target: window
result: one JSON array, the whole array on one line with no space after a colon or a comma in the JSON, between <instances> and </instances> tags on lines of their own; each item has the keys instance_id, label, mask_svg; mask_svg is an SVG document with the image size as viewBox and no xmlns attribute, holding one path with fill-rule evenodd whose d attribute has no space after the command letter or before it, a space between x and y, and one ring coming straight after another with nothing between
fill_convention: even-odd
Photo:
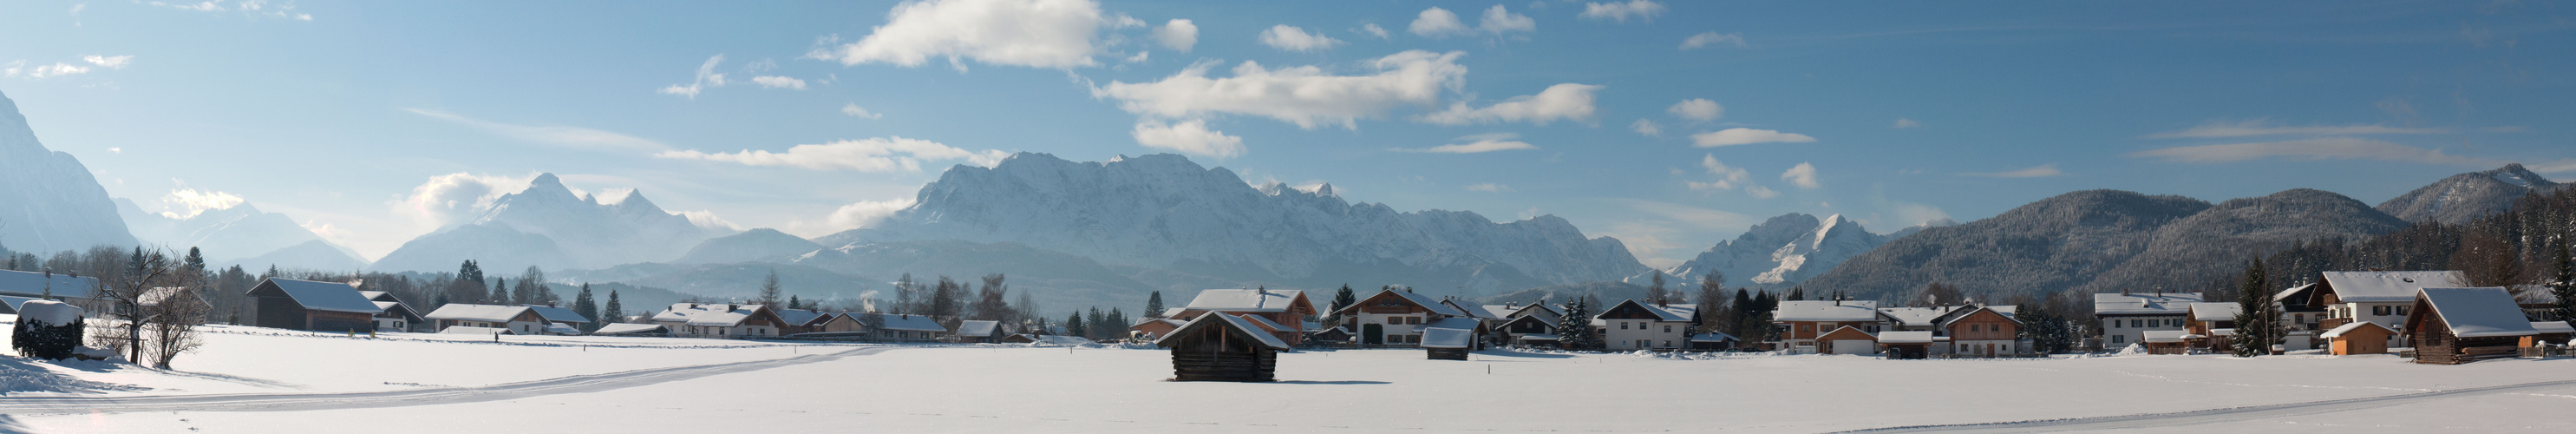
<instances>
[{"instance_id":1,"label":"window","mask_svg":"<svg viewBox=\"0 0 2576 434\"><path fill-rule=\"evenodd\" d=\"M1403 324L1402 317L1386 317L1387 324L1394 325Z\"/></svg>"},{"instance_id":2,"label":"window","mask_svg":"<svg viewBox=\"0 0 2576 434\"><path fill-rule=\"evenodd\" d=\"M1980 325L1976 324L1969 324L1969 331L1974 332L1980 331Z\"/></svg>"},{"instance_id":3,"label":"window","mask_svg":"<svg viewBox=\"0 0 2576 434\"><path fill-rule=\"evenodd\" d=\"M2404 316L2408 314L2408 306L2399 306L2395 308L2395 314L2400 316Z\"/></svg>"},{"instance_id":4,"label":"window","mask_svg":"<svg viewBox=\"0 0 2576 434\"><path fill-rule=\"evenodd\" d=\"M1406 317L1406 324L1422 324L1423 318L1421 317Z\"/></svg>"},{"instance_id":5,"label":"window","mask_svg":"<svg viewBox=\"0 0 2576 434\"><path fill-rule=\"evenodd\" d=\"M2131 319L2130 322L2130 327L2146 327L2142 320Z\"/></svg>"},{"instance_id":6,"label":"window","mask_svg":"<svg viewBox=\"0 0 2576 434\"><path fill-rule=\"evenodd\" d=\"M1666 325L1662 327L1664 333L1670 333L1673 331L1671 325ZM1666 344L1669 345L1669 343Z\"/></svg>"},{"instance_id":7,"label":"window","mask_svg":"<svg viewBox=\"0 0 2576 434\"><path fill-rule=\"evenodd\" d=\"M2112 343L2124 343L2125 335L2112 335Z\"/></svg>"},{"instance_id":8,"label":"window","mask_svg":"<svg viewBox=\"0 0 2576 434\"><path fill-rule=\"evenodd\" d=\"M2294 323L2303 323L2307 322L2304 314L2293 314Z\"/></svg>"},{"instance_id":9,"label":"window","mask_svg":"<svg viewBox=\"0 0 2576 434\"><path fill-rule=\"evenodd\" d=\"M1812 333L1814 330L1812 325L1804 324L1799 324L1798 327L1798 331L1802 333Z\"/></svg>"},{"instance_id":10,"label":"window","mask_svg":"<svg viewBox=\"0 0 2576 434\"><path fill-rule=\"evenodd\" d=\"M2373 306L2373 315L2390 315L2390 306Z\"/></svg>"}]
</instances>

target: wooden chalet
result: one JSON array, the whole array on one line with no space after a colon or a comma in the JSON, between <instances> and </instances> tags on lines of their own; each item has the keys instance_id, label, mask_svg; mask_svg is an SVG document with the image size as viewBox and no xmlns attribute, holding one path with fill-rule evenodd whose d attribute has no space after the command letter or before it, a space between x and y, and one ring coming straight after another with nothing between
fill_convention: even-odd
<instances>
[{"instance_id":1,"label":"wooden chalet","mask_svg":"<svg viewBox=\"0 0 2576 434\"><path fill-rule=\"evenodd\" d=\"M2019 354L2023 352L2018 333L2022 324L2016 318L2017 306L1994 306L1966 305L1949 311L1936 319L1932 330L1935 342L1932 354L1991 357Z\"/></svg>"},{"instance_id":2,"label":"wooden chalet","mask_svg":"<svg viewBox=\"0 0 2576 434\"><path fill-rule=\"evenodd\" d=\"M2140 333L2141 337L2137 344L2143 346L2148 354L2161 354L2174 355L2187 354L2189 350L2189 335L2187 331L2181 330L2145 330Z\"/></svg>"},{"instance_id":3,"label":"wooden chalet","mask_svg":"<svg viewBox=\"0 0 2576 434\"><path fill-rule=\"evenodd\" d=\"M1257 316L1278 327L1272 328L1274 336L1293 345L1300 343L1309 329L1304 327L1306 317L1317 315L1318 311L1301 290L1272 290L1257 288L1253 289L1217 289L1203 290L1185 306L1172 310L1167 319L1186 322L1211 312L1239 316L1248 315ZM1131 326L1131 331L1141 331L1159 336L1169 330L1138 329ZM1149 326L1146 322L1134 326Z\"/></svg>"},{"instance_id":4,"label":"wooden chalet","mask_svg":"<svg viewBox=\"0 0 2576 434\"><path fill-rule=\"evenodd\" d=\"M1158 339L1162 336L1166 336L1180 326L1186 323L1186 321L1172 318L1146 318L1140 320L1129 328L1131 335L1144 339Z\"/></svg>"},{"instance_id":5,"label":"wooden chalet","mask_svg":"<svg viewBox=\"0 0 2576 434\"><path fill-rule=\"evenodd\" d=\"M2185 338L2190 348L2214 352L2233 352L2233 336L2235 325L2235 318L2241 311L2241 306L2236 303L2191 303L2187 308L2189 314L2185 327Z\"/></svg>"},{"instance_id":6,"label":"wooden chalet","mask_svg":"<svg viewBox=\"0 0 2576 434\"><path fill-rule=\"evenodd\" d=\"M2537 333L2532 338L2536 342L2532 344L2526 344L2525 347L2533 346L2537 343L2546 343L2558 345L2568 345L2571 341L2571 337L2576 337L2576 324L2571 324L2566 321L2546 321L2542 322L2533 322L2532 326Z\"/></svg>"},{"instance_id":7,"label":"wooden chalet","mask_svg":"<svg viewBox=\"0 0 2576 434\"><path fill-rule=\"evenodd\" d=\"M1448 318L1466 318L1467 313L1433 298L1406 291L1383 289L1377 293L1361 299L1353 305L1344 307L1333 313L1345 319L1341 326L1355 330L1362 345L1419 345L1425 324Z\"/></svg>"},{"instance_id":8,"label":"wooden chalet","mask_svg":"<svg viewBox=\"0 0 2576 434\"><path fill-rule=\"evenodd\" d=\"M1476 344L1475 333L1471 330L1448 328L1425 328L1421 347L1426 349L1429 360L1452 360L1463 361L1468 360L1468 355Z\"/></svg>"},{"instance_id":9,"label":"wooden chalet","mask_svg":"<svg viewBox=\"0 0 2576 434\"><path fill-rule=\"evenodd\" d=\"M385 311L374 316L377 331L415 332L429 331L431 324L423 315L390 293L381 291L360 291L361 294Z\"/></svg>"},{"instance_id":10,"label":"wooden chalet","mask_svg":"<svg viewBox=\"0 0 2576 434\"><path fill-rule=\"evenodd\" d=\"M1175 373L1174 381L1274 382L1277 352L1290 349L1290 345L1242 318L1230 315L1201 315L1154 343L1159 347L1169 349Z\"/></svg>"},{"instance_id":11,"label":"wooden chalet","mask_svg":"<svg viewBox=\"0 0 2576 434\"><path fill-rule=\"evenodd\" d=\"M2475 287L2471 288L2421 288L2403 331L2416 350L2416 362L2427 364L2460 364L2489 359L2517 357L2539 331L2533 328L2510 293L2500 287Z\"/></svg>"},{"instance_id":12,"label":"wooden chalet","mask_svg":"<svg viewBox=\"0 0 2576 434\"><path fill-rule=\"evenodd\" d=\"M2371 321L2358 321L2346 323L2323 334L2321 337L2329 341L2329 353L2333 355L2356 355L2383 354L2388 351L2387 343L2390 336L2396 335L2395 331Z\"/></svg>"},{"instance_id":13,"label":"wooden chalet","mask_svg":"<svg viewBox=\"0 0 2576 434\"><path fill-rule=\"evenodd\" d=\"M1808 300L1804 301L1782 301L1772 314L1773 322L1779 331L1776 341L1767 342L1772 348L1797 353L1824 353L1849 354L1849 352L1830 350L1824 335L1838 331L1842 328L1852 328L1862 336L1869 336L1887 329L1895 320L1879 310L1876 301L1832 300ZM1875 339L1865 339L1872 348L1864 350L1857 347L1846 350L1874 352ZM1842 340L1854 340L1846 336Z\"/></svg>"},{"instance_id":14,"label":"wooden chalet","mask_svg":"<svg viewBox=\"0 0 2576 434\"><path fill-rule=\"evenodd\" d=\"M2307 292L2309 298L2299 304L2323 309L2327 318L2318 320L2317 328L2332 329L2354 321L2371 321L2398 330L2401 339L2407 332L2419 290L2423 288L2456 288L2469 286L2466 274L2458 271L2329 271L2321 273L2314 289ZM2391 342L2390 346L2405 346L2404 342Z\"/></svg>"},{"instance_id":15,"label":"wooden chalet","mask_svg":"<svg viewBox=\"0 0 2576 434\"><path fill-rule=\"evenodd\" d=\"M357 333L374 330L374 317L383 310L351 286L344 283L271 278L263 281L246 294L254 300L256 314L252 325L263 327L298 330Z\"/></svg>"},{"instance_id":16,"label":"wooden chalet","mask_svg":"<svg viewBox=\"0 0 2576 434\"><path fill-rule=\"evenodd\" d=\"M1814 337L1818 353L1825 354L1875 355L1879 353L1877 336L1854 326L1845 325L1826 333Z\"/></svg>"}]
</instances>

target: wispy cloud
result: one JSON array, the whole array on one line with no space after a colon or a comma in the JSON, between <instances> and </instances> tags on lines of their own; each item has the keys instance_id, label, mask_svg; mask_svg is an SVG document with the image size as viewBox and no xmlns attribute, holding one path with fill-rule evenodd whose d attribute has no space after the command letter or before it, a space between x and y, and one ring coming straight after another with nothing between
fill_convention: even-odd
<instances>
[{"instance_id":1,"label":"wispy cloud","mask_svg":"<svg viewBox=\"0 0 2576 434\"><path fill-rule=\"evenodd\" d=\"M1309 52L1328 49L1345 42L1315 33L1310 33L1299 27L1284 25L1277 25L1259 34L1258 41L1263 44L1281 50L1295 52Z\"/></svg>"},{"instance_id":2,"label":"wispy cloud","mask_svg":"<svg viewBox=\"0 0 2576 434\"><path fill-rule=\"evenodd\" d=\"M889 12L887 21L857 42L819 48L806 57L840 62L846 65L881 63L912 67L940 58L948 58L954 67L963 69L962 59L971 59L985 64L1060 69L1095 65L1091 56L1098 52L1099 29L1146 25L1131 17L1105 15L1096 2L1085 0L925 0L900 3Z\"/></svg>"},{"instance_id":3,"label":"wispy cloud","mask_svg":"<svg viewBox=\"0 0 2576 434\"><path fill-rule=\"evenodd\" d=\"M1902 129L1918 128L1922 126L1919 122L1906 118L1897 118L1893 124L1893 128Z\"/></svg>"},{"instance_id":4,"label":"wispy cloud","mask_svg":"<svg viewBox=\"0 0 2576 434\"><path fill-rule=\"evenodd\" d=\"M1811 163L1803 162L1783 172L1781 179L1801 188L1812 189L1820 187L1816 169Z\"/></svg>"},{"instance_id":5,"label":"wispy cloud","mask_svg":"<svg viewBox=\"0 0 2576 434\"><path fill-rule=\"evenodd\" d=\"M2497 166L2507 161L2446 154L2438 149L2429 149L2376 140L2346 137L2332 137L2284 141L2175 147L2134 152L2124 155L2139 158L2153 158L2168 162L2195 163L2228 163L2270 158L2297 160L2357 159L2473 166Z\"/></svg>"},{"instance_id":6,"label":"wispy cloud","mask_svg":"<svg viewBox=\"0 0 2576 434\"><path fill-rule=\"evenodd\" d=\"M685 85L672 85L659 89L658 92L666 94L679 95L692 99L699 94L707 87L719 87L726 84L726 76L722 73L715 72L715 68L722 62L724 56L720 54L711 57L703 63L696 71L693 81Z\"/></svg>"},{"instance_id":7,"label":"wispy cloud","mask_svg":"<svg viewBox=\"0 0 2576 434\"><path fill-rule=\"evenodd\" d=\"M1750 47L1740 33L1734 33L1722 34L1711 31L1696 34L1686 38L1679 46L1679 50L1690 50L1720 45L1727 45L1739 48L1745 48Z\"/></svg>"},{"instance_id":8,"label":"wispy cloud","mask_svg":"<svg viewBox=\"0 0 2576 434\"><path fill-rule=\"evenodd\" d=\"M583 149L630 152L651 152L671 149L669 145L660 142L602 130L565 126L525 125L486 121L444 111L415 108L402 108L401 110L428 117L457 123L491 134L534 143L555 145Z\"/></svg>"},{"instance_id":9,"label":"wispy cloud","mask_svg":"<svg viewBox=\"0 0 2576 434\"><path fill-rule=\"evenodd\" d=\"M1702 122L1713 121L1724 116L1724 107L1713 101L1702 98L1694 98L1681 101L1669 107L1667 112L1684 119Z\"/></svg>"},{"instance_id":10,"label":"wispy cloud","mask_svg":"<svg viewBox=\"0 0 2576 434\"><path fill-rule=\"evenodd\" d=\"M1631 126L1632 131L1644 136L1653 137L1660 137L1663 133L1661 126L1651 120L1641 118L1634 122Z\"/></svg>"},{"instance_id":11,"label":"wispy cloud","mask_svg":"<svg viewBox=\"0 0 2576 434\"><path fill-rule=\"evenodd\" d=\"M1418 120L1433 124L1456 125L1503 122L1524 122L1543 125L1559 120L1588 120L1595 114L1595 92L1604 86L1572 83L1563 83L1548 87L1536 95L1517 96L1485 107L1470 108L1466 102L1455 102L1446 110L1420 116Z\"/></svg>"},{"instance_id":12,"label":"wispy cloud","mask_svg":"<svg viewBox=\"0 0 2576 434\"><path fill-rule=\"evenodd\" d=\"M1509 186L1495 183L1480 183L1466 186L1465 189L1469 191L1486 192L1508 192L1513 191Z\"/></svg>"},{"instance_id":13,"label":"wispy cloud","mask_svg":"<svg viewBox=\"0 0 2576 434\"><path fill-rule=\"evenodd\" d=\"M754 83L764 88L804 90L808 86L805 80L790 77L780 76L759 76L752 79Z\"/></svg>"},{"instance_id":14,"label":"wispy cloud","mask_svg":"<svg viewBox=\"0 0 2576 434\"><path fill-rule=\"evenodd\" d=\"M1469 142L1444 145L1427 148L1393 148L1389 150L1401 152L1441 153L1458 154L1492 152L1497 151L1539 149L1537 146L1517 140L1519 135L1515 133L1496 133L1461 137L1460 139Z\"/></svg>"},{"instance_id":15,"label":"wispy cloud","mask_svg":"<svg viewBox=\"0 0 2576 434\"><path fill-rule=\"evenodd\" d=\"M1636 18L1650 23L1655 17L1665 13L1667 8L1662 4L1647 0L1632 0L1627 2L1593 3L1587 3L1584 11L1578 16L1587 19L1606 19L1622 23L1631 18Z\"/></svg>"},{"instance_id":16,"label":"wispy cloud","mask_svg":"<svg viewBox=\"0 0 2576 434\"><path fill-rule=\"evenodd\" d=\"M1194 119L1172 123L1167 123L1157 120L1146 119L1138 121L1130 135L1141 145L1152 148L1169 150L1186 154L1221 159L1242 155L1246 150L1241 137L1228 135L1221 131L1209 129L1204 119Z\"/></svg>"},{"instance_id":17,"label":"wispy cloud","mask_svg":"<svg viewBox=\"0 0 2576 434\"><path fill-rule=\"evenodd\" d=\"M962 160L974 165L991 167L1010 154L997 150L971 151L929 141L899 137L836 141L828 143L795 145L784 152L772 152L764 150L747 150L731 153L710 153L693 150L671 150L654 154L657 158L688 159L734 163L752 166L792 167L812 170L848 170L862 172L891 172L895 171L918 172L924 161Z\"/></svg>"},{"instance_id":18,"label":"wispy cloud","mask_svg":"<svg viewBox=\"0 0 2576 434\"><path fill-rule=\"evenodd\" d=\"M1694 134L1692 138L1696 147L1717 147L1764 143L1799 143L1814 142L1818 140L1807 135L1769 130L1746 128L1732 128L1720 131Z\"/></svg>"},{"instance_id":19,"label":"wispy cloud","mask_svg":"<svg viewBox=\"0 0 2576 434\"><path fill-rule=\"evenodd\" d=\"M2055 162L2032 167L1998 172L1983 172L1961 173L1965 176L2008 178L2026 178L2062 176L2063 172L2058 168Z\"/></svg>"},{"instance_id":20,"label":"wispy cloud","mask_svg":"<svg viewBox=\"0 0 2576 434\"><path fill-rule=\"evenodd\" d=\"M1142 83L1114 82L1092 89L1094 97L1119 99L1121 109L1133 113L1172 119L1198 118L1210 114L1236 114L1269 117L1311 129L1321 125L1340 125L1356 129L1358 119L1379 117L1396 106L1435 104L1444 90L1454 89L1462 83L1468 68L1456 63L1464 52L1435 53L1413 49L1366 62L1380 71L1374 74L1345 76L1329 75L1316 66L1268 68L1249 60L1232 69L1233 77L1211 78L1206 75L1213 63L1201 62L1158 81Z\"/></svg>"},{"instance_id":21,"label":"wispy cloud","mask_svg":"<svg viewBox=\"0 0 2576 434\"><path fill-rule=\"evenodd\" d=\"M2237 122L2213 122L2183 130L2148 134L2144 138L2219 138L2276 135L2360 135L2383 134L2435 134L2452 132L2442 128L2410 128L2371 124L2293 126L2276 123L2263 119L2253 119Z\"/></svg>"}]
</instances>

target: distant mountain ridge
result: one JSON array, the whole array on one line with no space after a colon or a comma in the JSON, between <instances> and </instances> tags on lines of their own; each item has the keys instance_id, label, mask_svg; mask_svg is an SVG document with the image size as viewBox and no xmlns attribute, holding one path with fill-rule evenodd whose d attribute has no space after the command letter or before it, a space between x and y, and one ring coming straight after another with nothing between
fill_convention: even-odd
<instances>
[{"instance_id":1,"label":"distant mountain ridge","mask_svg":"<svg viewBox=\"0 0 2576 434\"><path fill-rule=\"evenodd\" d=\"M249 203L241 203L227 208L203 210L196 215L181 219L144 211L129 199L117 198L119 214L140 242L167 246L176 251L199 248L211 263L226 265L236 264L255 269L265 269L272 265L292 269L333 270L355 270L364 268L369 264L352 251L327 241L283 214L263 211Z\"/></svg>"},{"instance_id":2,"label":"distant mountain ridge","mask_svg":"<svg viewBox=\"0 0 2576 434\"><path fill-rule=\"evenodd\" d=\"M1695 286L1699 278L1712 272L1721 272L1727 287L1784 288L1825 272L1854 256L1870 251L1890 241L1911 234L1929 226L1919 226L1884 235L1869 232L1858 223L1850 221L1837 214L1820 220L1811 214L1792 213L1774 217L1750 228L1738 238L1720 243L1690 260L1665 272Z\"/></svg>"},{"instance_id":3,"label":"distant mountain ridge","mask_svg":"<svg viewBox=\"0 0 2576 434\"><path fill-rule=\"evenodd\" d=\"M493 207L475 220L418 237L378 260L370 269L381 271L434 271L455 269L463 260L475 259L487 270L518 270L532 265L551 270L601 268L625 264L669 261L678 258L705 240L737 232L728 228L711 228L695 225L685 216L664 211L635 191L615 203L602 203L595 197L576 194L551 172L536 176L525 190L496 198Z\"/></svg>"},{"instance_id":4,"label":"distant mountain ridge","mask_svg":"<svg viewBox=\"0 0 2576 434\"><path fill-rule=\"evenodd\" d=\"M2006 296L2019 294L2038 295L2062 291L2085 293L2127 290L2198 291L2222 283L2249 259L2285 248L2294 242L2333 238L2357 239L2403 229L2407 223L2336 193L2296 188L2260 198L2235 199L2216 205L2182 196L2153 196L2117 190L2078 191L2034 202L1986 219L1950 227L1930 228L1856 257L1804 284L1810 294L1834 290L1863 299L1903 299L1930 282L1952 283L1972 291Z\"/></svg>"},{"instance_id":5,"label":"distant mountain ridge","mask_svg":"<svg viewBox=\"0 0 2576 434\"><path fill-rule=\"evenodd\" d=\"M2514 200L2532 192L2549 192L2569 185L2551 181L2514 163L2497 169L2454 175L2379 204L2375 209L2410 222L2437 222L2449 224L2464 224L2475 218L2510 208Z\"/></svg>"},{"instance_id":6,"label":"distant mountain ridge","mask_svg":"<svg viewBox=\"0 0 2576 434\"><path fill-rule=\"evenodd\" d=\"M822 237L816 241L832 249L874 243L954 240L972 243L1010 243L1094 259L1105 265L1167 270L1245 285L1303 288L1337 287L1344 282L1406 282L1422 288L1452 288L1479 294L1550 285L1640 277L1655 271L1639 263L1618 240L1606 237L1588 238L1566 220L1551 215L1500 224L1471 212L1432 210L1400 213L1383 204L1345 202L1327 184L1309 192L1275 184L1256 188L1225 168L1205 168L1177 155L1163 154L1080 163L1033 152L1008 157L993 168L959 165L922 189L914 206L901 210L877 226Z\"/></svg>"},{"instance_id":7,"label":"distant mountain ridge","mask_svg":"<svg viewBox=\"0 0 2576 434\"><path fill-rule=\"evenodd\" d=\"M136 246L140 244L119 216L114 203L92 172L70 154L51 150L39 142L27 120L12 99L0 93L0 244L16 251L33 252L53 252L84 249L97 245Z\"/></svg>"}]
</instances>

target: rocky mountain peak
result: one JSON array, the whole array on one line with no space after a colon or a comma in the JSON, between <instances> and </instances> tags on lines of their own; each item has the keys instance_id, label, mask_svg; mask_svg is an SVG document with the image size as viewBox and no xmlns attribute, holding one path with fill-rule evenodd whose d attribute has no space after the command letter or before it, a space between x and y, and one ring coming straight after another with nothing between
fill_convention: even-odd
<instances>
[{"instance_id":1,"label":"rocky mountain peak","mask_svg":"<svg viewBox=\"0 0 2576 434\"><path fill-rule=\"evenodd\" d=\"M2551 181L2528 170L2519 164L2510 164L2496 169L2457 174L2383 202L2376 207L2380 211L2411 222L2438 222L2452 224L2462 224L2481 216L2507 209L2521 196L2536 191L2553 191L2569 185Z\"/></svg>"}]
</instances>

